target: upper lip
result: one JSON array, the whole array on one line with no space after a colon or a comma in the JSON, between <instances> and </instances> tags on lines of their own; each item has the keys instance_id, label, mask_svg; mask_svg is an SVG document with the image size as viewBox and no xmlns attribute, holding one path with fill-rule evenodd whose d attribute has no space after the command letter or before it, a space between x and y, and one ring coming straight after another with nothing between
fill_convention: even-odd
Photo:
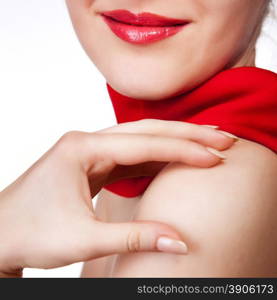
<instances>
[{"instance_id":1,"label":"upper lip","mask_svg":"<svg viewBox=\"0 0 277 300\"><path fill-rule=\"evenodd\" d=\"M143 26L157 26L161 27L170 26L183 25L189 23L189 20L169 18L164 16L163 16L147 12L143 12L138 14L135 14L127 10L123 10L121 9L119 10L114 10L102 12L101 15L107 17L111 18L119 22L128 24L132 25Z\"/></svg>"}]
</instances>

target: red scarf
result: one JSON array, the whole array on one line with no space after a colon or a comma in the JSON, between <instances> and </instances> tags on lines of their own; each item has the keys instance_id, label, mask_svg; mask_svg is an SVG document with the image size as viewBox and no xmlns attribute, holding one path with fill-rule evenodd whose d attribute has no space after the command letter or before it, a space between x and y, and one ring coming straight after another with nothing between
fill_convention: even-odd
<instances>
[{"instance_id":1,"label":"red scarf","mask_svg":"<svg viewBox=\"0 0 277 300\"><path fill-rule=\"evenodd\" d=\"M147 118L190 122L198 124L208 124L220 126L220 129L234 134L242 138L250 140L263 145L277 153L277 74L270 71L253 67L241 67L222 71L198 87L187 93L168 99L157 101L138 100L124 96L117 92L107 83L108 91L112 102L118 124ZM124 197L134 197L143 193L154 178L149 176L142 177L123 179L105 186L106 189Z\"/></svg>"}]
</instances>

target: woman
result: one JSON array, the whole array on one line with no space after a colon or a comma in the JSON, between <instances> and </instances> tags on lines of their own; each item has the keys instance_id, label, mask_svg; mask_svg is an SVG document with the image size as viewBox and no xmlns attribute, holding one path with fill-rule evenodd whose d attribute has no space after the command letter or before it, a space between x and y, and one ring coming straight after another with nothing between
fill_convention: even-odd
<instances>
[{"instance_id":1,"label":"woman","mask_svg":"<svg viewBox=\"0 0 277 300\"><path fill-rule=\"evenodd\" d=\"M106 221L147 220L155 220L165 222L180 230L190 250L187 256L176 256L168 254L147 253L127 254L116 257L104 258L85 264L82 276L90 277L107 276L189 276L275 276L277 271L277 259L276 252L277 238L274 233L276 226L276 206L277 192L275 187L277 168L275 148L256 140L241 126L236 127L221 121L227 114L225 110L215 117L210 114L205 118L204 114L197 119L198 123L205 122L216 125L242 137L233 147L224 151L228 158L224 163L210 169L196 168L189 168L180 163L170 163L160 172L145 191L146 183L138 189L140 182L124 181L107 186L100 192L97 210L98 216ZM119 123L134 120L128 114L136 113L136 109L121 107L120 102L125 101L132 106L134 101L147 99L143 105L158 106L160 101L192 90L223 70L245 66L255 66L255 44L260 32L262 22L268 9L269 1L260 0L228 1L207 0L141 1L110 1L106 0L85 1L68 0L67 2L77 34L85 50L107 80L110 94ZM165 36L161 33L134 26L156 25L145 13L134 17L137 12L154 13L168 18L178 20L177 24L185 24L183 28ZM148 117L148 106L139 117ZM240 71L232 79L241 76L241 80L245 80ZM130 28L121 23L131 23ZM172 103L166 107L172 111ZM226 116L234 123L236 119ZM276 146L276 131L274 142ZM235 83L232 88L236 90Z\"/></svg>"},{"instance_id":2,"label":"woman","mask_svg":"<svg viewBox=\"0 0 277 300\"><path fill-rule=\"evenodd\" d=\"M269 3L263 0L221 0L176 0L172 1L88 0L68 0L67 2L78 36L88 54L106 78L112 101L120 118L138 116L131 106L123 106L135 100L148 101L140 117L144 117L155 106L167 103L160 112L164 120L155 120L159 114L148 120L129 122L93 133L72 132L63 136L42 158L0 194L0 217L1 239L0 272L5 276L21 276L24 267L50 268L119 253L125 254L97 259L85 265L83 276L269 276L276 276L276 235L273 235L276 216L276 189L274 183L277 171L274 134L275 128L267 133L255 123L256 135L243 128L239 139L227 132L229 127L218 121L225 116L221 110L216 114L201 115L195 122L177 122L169 112L178 111L171 103L184 106L184 100L214 99L215 88L219 88L218 81L226 83L226 79L244 78L240 66L254 66L254 44ZM273 108L271 99L276 89L265 95L266 110L260 113L264 120L271 120ZM255 76L272 87L276 81L275 75L251 69ZM90 200L99 192L98 205L94 214ZM215 97L223 101L222 95L237 98L236 93L219 94ZM207 124L218 125L226 131L218 131L216 126L202 126ZM151 183L144 180L146 176L156 177ZM227 70L235 68L240 71L235 74ZM137 177L139 189L134 189ZM257 84L249 81L251 88ZM249 117L251 128L254 120ZM213 107L221 107L219 102ZM230 125L230 133L235 131ZM152 251L169 253L149 253ZM100 221L115 222L109 224Z\"/></svg>"}]
</instances>

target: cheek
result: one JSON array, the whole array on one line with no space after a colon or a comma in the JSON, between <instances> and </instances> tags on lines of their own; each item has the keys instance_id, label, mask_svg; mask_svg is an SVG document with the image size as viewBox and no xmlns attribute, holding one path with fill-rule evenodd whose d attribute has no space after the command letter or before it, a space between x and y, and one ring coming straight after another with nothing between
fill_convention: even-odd
<instances>
[{"instance_id":1,"label":"cheek","mask_svg":"<svg viewBox=\"0 0 277 300\"><path fill-rule=\"evenodd\" d=\"M92 4L96 1L94 0L66 0L66 3L68 7L83 7L88 8L92 6Z\"/></svg>"},{"instance_id":2,"label":"cheek","mask_svg":"<svg viewBox=\"0 0 277 300\"><path fill-rule=\"evenodd\" d=\"M199 26L198 30L195 30L199 33L198 43L195 43L195 53L197 53L198 58L201 63L214 64L223 67L245 50L249 42L251 36L250 35L252 31L251 27L247 24L247 20L243 15L233 18L231 14L220 17L220 16L211 14L207 16L205 20L198 24Z\"/></svg>"},{"instance_id":3,"label":"cheek","mask_svg":"<svg viewBox=\"0 0 277 300\"><path fill-rule=\"evenodd\" d=\"M230 60L246 49L250 41L258 16L260 10L264 0L213 0L196 0L199 5L202 5L201 15L199 15L197 33L201 36L201 40L198 45L198 50L194 53L198 53L200 58L206 59L210 58L214 62L217 60Z\"/></svg>"},{"instance_id":4,"label":"cheek","mask_svg":"<svg viewBox=\"0 0 277 300\"><path fill-rule=\"evenodd\" d=\"M95 28L96 18L95 14L91 8L93 0L66 0L73 26L80 41L85 50L87 50L89 55L93 48L89 45L94 45L95 41L95 37L99 31Z\"/></svg>"},{"instance_id":5,"label":"cheek","mask_svg":"<svg viewBox=\"0 0 277 300\"><path fill-rule=\"evenodd\" d=\"M248 17L244 10L238 10L234 18L236 8L226 10L226 1L232 1L238 3L237 0L221 0L222 4L218 5L218 0L205 0L208 5L199 10L198 18L190 29L168 41L145 48L136 48L114 38L109 29L99 16L95 16L92 7L94 1L82 0L67 0L74 26L80 40L85 50L99 70L114 88L125 95L137 98L146 98L156 100L189 90L200 84L225 67L237 54L243 47L246 39L246 33L250 29L245 27ZM225 11L223 7L223 2L225 3ZM201 2L201 0L192 0Z\"/></svg>"}]
</instances>

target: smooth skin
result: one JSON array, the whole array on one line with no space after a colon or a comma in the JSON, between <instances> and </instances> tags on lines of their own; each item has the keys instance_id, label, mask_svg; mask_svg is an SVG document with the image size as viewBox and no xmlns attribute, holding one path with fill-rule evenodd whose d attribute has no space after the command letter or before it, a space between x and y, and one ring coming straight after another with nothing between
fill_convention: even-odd
<instances>
[{"instance_id":1,"label":"smooth skin","mask_svg":"<svg viewBox=\"0 0 277 300\"><path fill-rule=\"evenodd\" d=\"M252 52L255 42L255 38L259 33L260 25L268 0L153 0L66 0L73 24L79 39L88 55L110 85L117 91L127 96L139 99L146 99L150 101L158 101L165 98L188 91L207 80L221 70L238 65L249 65L254 56ZM135 45L123 41L114 35L102 19L101 12L115 9L126 9L132 12L149 12L173 18L189 20L192 22L176 35L165 40L147 45Z\"/></svg>"},{"instance_id":2,"label":"smooth skin","mask_svg":"<svg viewBox=\"0 0 277 300\"><path fill-rule=\"evenodd\" d=\"M168 162L177 161L202 168L209 168L223 161L220 157L210 152L208 147L219 151L231 147L235 140L210 127L180 122L148 119L118 125L91 133L75 131L67 133L58 140L56 144L15 181L0 193L0 277L20 277L24 268L53 268L117 253L144 251L163 251L179 254L186 254L186 247L179 232L173 227L160 222L142 221L119 223L104 223L95 214L91 200L100 191L103 186L121 178L157 174ZM170 239L170 245L164 245L164 238Z\"/></svg>"},{"instance_id":3,"label":"smooth skin","mask_svg":"<svg viewBox=\"0 0 277 300\"><path fill-rule=\"evenodd\" d=\"M148 120L147 123L137 122L135 128L143 133L133 132L133 124L126 134L126 126L120 126L124 133L114 132L90 133L72 132L67 134L17 180L0 193L0 245L0 271L3 276L21 276L25 267L51 268L112 254L139 251L159 251L158 246L159 237L171 237L171 253L181 252L174 242L187 240L188 255L151 253L121 255L107 270L110 276L202 276L247 274L274 275L275 266L276 237L273 233L276 225L276 188L272 182L276 176L276 154L262 146L242 139L234 145L234 140L211 128L179 122L172 128L169 122L161 126L161 120ZM256 35L267 1L261 0L164 0L161 6L161 0L68 0L67 2L76 31L85 49L112 87L128 96L156 101L189 90L203 82L224 68L254 64L253 39ZM172 17L191 18L192 24L189 29L163 42L144 47L129 45L115 38L101 20L99 13L103 10L122 8L137 11L150 11ZM108 214L110 202L119 198L111 193L102 202L102 210L94 212L90 200L100 191L102 186L117 179L157 173L156 177L135 208L129 207L124 219L141 221L136 223L120 223L106 224L101 216L106 213L107 222L111 220ZM203 145L207 145L207 135L209 145L228 154L227 160L222 163L221 159L208 151ZM184 129L185 137L169 138L173 135L180 134L179 125ZM198 128L204 134L200 142ZM102 262L98 270L104 273ZM169 137L166 128L171 128ZM167 226L160 221L167 221Z\"/></svg>"},{"instance_id":4,"label":"smooth skin","mask_svg":"<svg viewBox=\"0 0 277 300\"><path fill-rule=\"evenodd\" d=\"M277 191L276 187L277 169L277 161L276 154L261 145L240 139L234 146L227 150L223 151L228 157L223 163L208 169L189 167L179 163L169 163L154 179L142 197L128 199L128 205L126 200L106 190L101 191L96 212L106 220L116 221L145 220L154 220L167 223L179 230L189 249L188 255L184 256L161 253L141 253L113 256L95 260L85 264L82 273L82 277L277 277L277 232Z\"/></svg>"},{"instance_id":5,"label":"smooth skin","mask_svg":"<svg viewBox=\"0 0 277 300\"><path fill-rule=\"evenodd\" d=\"M104 190L100 192L96 211L99 216L107 221L150 219L162 220L176 227L188 241L189 255L184 257L173 255L143 253L102 258L85 264L81 275L85 277L114 276L130 277L143 276L201 276L276 276L276 234L277 200L275 179L276 177L276 154L262 145L241 138L235 146L224 151L228 158L224 163L205 170L197 167L191 168L177 163L169 164L157 175L144 194L139 197L128 199ZM186 92L200 85L221 70L243 66L255 66L255 46L269 2L264 0L138 0L66 0L76 33L86 52L110 85L119 92L130 97L152 101L157 101ZM135 12L150 12L174 18L189 19L192 23L172 38L142 47L124 42L114 35L101 19L101 12L114 9L125 9Z\"/></svg>"}]
</instances>

